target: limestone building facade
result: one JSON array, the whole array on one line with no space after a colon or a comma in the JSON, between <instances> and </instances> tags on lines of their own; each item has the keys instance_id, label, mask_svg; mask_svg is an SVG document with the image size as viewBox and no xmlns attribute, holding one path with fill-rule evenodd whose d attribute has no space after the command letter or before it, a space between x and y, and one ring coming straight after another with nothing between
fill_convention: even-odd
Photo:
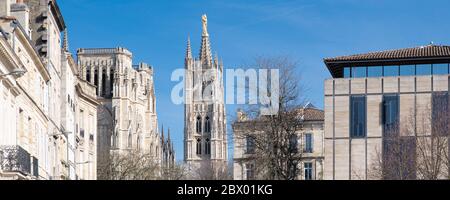
<instances>
[{"instance_id":1,"label":"limestone building facade","mask_svg":"<svg viewBox=\"0 0 450 200\"><path fill-rule=\"evenodd\" d=\"M308 104L299 110L299 116L302 120L301 128L295 131L296 135L290 142L296 146L294 147L298 150L299 161L296 167L299 171L297 179L300 180L324 180L324 111L316 108L312 104ZM238 111L237 115L238 117L237 121L232 124L233 132L234 149L233 164L233 180L260 180L263 172L258 171L254 158L256 150L256 141L251 135L264 133L264 125L258 128L250 128L247 126L254 126L258 123L247 117L242 111Z\"/></svg>"},{"instance_id":2,"label":"limestone building facade","mask_svg":"<svg viewBox=\"0 0 450 200\"><path fill-rule=\"evenodd\" d=\"M8 124L8 132L3 132L0 140L1 160L0 178L13 179L40 179L44 180L79 179L77 172L79 166L91 168L96 168L96 146L91 144L88 148L94 159L83 161L76 154L78 148L76 139L80 133L78 126L80 118L77 117L78 101L82 102L86 99L92 100L79 107L96 107L97 102L88 91L95 86L87 85L81 89L76 65L68 49L67 30L65 34L61 34L66 28L63 17L55 0L19 0L15 2L4 0L0 2L2 20L1 24L4 46L9 54L0 59L15 60L6 65L11 68L13 63L17 69L24 69L23 76L18 77L9 75L1 76L11 81L12 76L16 78L17 95L15 99L10 95L4 96L10 98L13 111L9 117L2 116L1 120ZM85 120L93 125L93 130L89 133L96 139L96 120L93 118ZM91 170L88 174L80 176L84 179L95 179L96 175L95 170ZM96 117L96 111L92 114Z\"/></svg>"},{"instance_id":3,"label":"limestone building facade","mask_svg":"<svg viewBox=\"0 0 450 200\"><path fill-rule=\"evenodd\" d=\"M207 18L204 14L202 18L203 28L199 58L193 58L189 39L188 42L185 63L185 118L184 141L184 157L185 161L190 167L199 169L203 167L211 167L221 170L226 165L228 156L226 122L226 112L224 102L223 69L223 64L216 56L213 60L211 49L209 34L207 28Z\"/></svg>"},{"instance_id":4,"label":"limestone building facade","mask_svg":"<svg viewBox=\"0 0 450 200\"><path fill-rule=\"evenodd\" d=\"M423 174L418 170L423 163L420 146L432 140L443 141L438 138L448 139L449 114L448 110L449 68L450 46L430 45L403 49L391 50L331 58L325 59L325 63L333 77L325 81L325 178L329 180L370 179L412 179L421 178ZM448 155L450 146L445 146L442 155ZM401 146L401 151L396 150L395 146ZM436 153L434 157L439 158ZM439 173L440 177L444 174Z\"/></svg>"}]
</instances>

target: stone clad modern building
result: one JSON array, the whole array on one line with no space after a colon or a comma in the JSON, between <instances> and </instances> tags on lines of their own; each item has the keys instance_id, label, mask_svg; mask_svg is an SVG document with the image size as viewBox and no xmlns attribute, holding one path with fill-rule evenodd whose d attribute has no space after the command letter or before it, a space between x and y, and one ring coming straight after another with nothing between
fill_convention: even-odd
<instances>
[{"instance_id":1,"label":"stone clad modern building","mask_svg":"<svg viewBox=\"0 0 450 200\"><path fill-rule=\"evenodd\" d=\"M207 18L204 14L202 18L203 26L202 37L199 58L193 58L189 40L188 43L185 61L185 118L184 141L184 161L193 169L199 169L203 168L207 169L211 167L217 172L222 171L226 165L228 156L226 122L226 113L224 103L223 68L223 63L218 60L217 56L213 59L211 52L211 48L209 34L207 28Z\"/></svg>"},{"instance_id":2,"label":"stone clad modern building","mask_svg":"<svg viewBox=\"0 0 450 200\"><path fill-rule=\"evenodd\" d=\"M298 110L299 116L302 120L302 126L297 130L292 142L298 150L299 160L300 161L297 165L297 170L301 170L299 174L298 180L323 180L324 176L324 111L318 109L308 103L306 106ZM242 111L238 111L238 119L232 126L233 130L234 152L233 162L234 180L257 180L261 179L261 172L258 172L255 161L252 157L254 158L256 145L254 137L251 137L252 134L262 134L267 124L261 124L261 127L257 128L250 128L247 126L256 126L258 123L247 118Z\"/></svg>"},{"instance_id":3,"label":"stone clad modern building","mask_svg":"<svg viewBox=\"0 0 450 200\"><path fill-rule=\"evenodd\" d=\"M360 179L397 179L404 178L409 179L422 178L418 170L423 158L418 154L421 141L429 142L430 138L437 135L444 138L448 137L448 103L450 46L431 45L412 48L383 51L324 59L325 63L333 78L325 81L325 179L337 180ZM446 120L442 129L436 129L441 120ZM382 172L374 176L375 168L381 168ZM395 146L399 146L401 151L395 152ZM404 160L396 163L390 162L394 160ZM403 174L398 171L403 167Z\"/></svg>"}]
</instances>

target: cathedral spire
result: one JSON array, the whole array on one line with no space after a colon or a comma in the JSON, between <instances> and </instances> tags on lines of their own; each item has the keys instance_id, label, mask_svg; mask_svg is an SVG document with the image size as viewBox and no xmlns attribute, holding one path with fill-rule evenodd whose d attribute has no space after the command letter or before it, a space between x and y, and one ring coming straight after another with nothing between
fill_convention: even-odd
<instances>
[{"instance_id":1,"label":"cathedral spire","mask_svg":"<svg viewBox=\"0 0 450 200\"><path fill-rule=\"evenodd\" d=\"M69 48L68 37L68 33L67 29L68 28L64 29L64 38L63 45L63 49L65 52L69 52Z\"/></svg>"},{"instance_id":2,"label":"cathedral spire","mask_svg":"<svg viewBox=\"0 0 450 200\"><path fill-rule=\"evenodd\" d=\"M208 16L204 15L202 17L202 25L203 29L202 34L202 40L200 54L199 58L203 65L210 67L212 66L212 58L210 44L209 36L207 28L207 17Z\"/></svg>"},{"instance_id":3,"label":"cathedral spire","mask_svg":"<svg viewBox=\"0 0 450 200\"><path fill-rule=\"evenodd\" d=\"M192 55L191 46L190 37L188 37L187 45L186 54L186 59L192 59Z\"/></svg>"},{"instance_id":4,"label":"cathedral spire","mask_svg":"<svg viewBox=\"0 0 450 200\"><path fill-rule=\"evenodd\" d=\"M214 67L217 67L218 69L219 63L218 54L216 51L214 58Z\"/></svg>"},{"instance_id":5,"label":"cathedral spire","mask_svg":"<svg viewBox=\"0 0 450 200\"><path fill-rule=\"evenodd\" d=\"M165 140L164 137L164 125L162 125L162 128L161 131L162 129L161 138L163 144Z\"/></svg>"},{"instance_id":6,"label":"cathedral spire","mask_svg":"<svg viewBox=\"0 0 450 200\"><path fill-rule=\"evenodd\" d=\"M170 128L168 128L168 143L169 145L171 140L170 135Z\"/></svg>"}]
</instances>

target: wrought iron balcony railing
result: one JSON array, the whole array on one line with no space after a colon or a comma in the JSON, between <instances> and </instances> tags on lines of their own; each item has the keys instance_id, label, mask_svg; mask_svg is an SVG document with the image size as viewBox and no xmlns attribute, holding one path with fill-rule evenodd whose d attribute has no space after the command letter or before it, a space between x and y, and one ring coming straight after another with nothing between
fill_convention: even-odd
<instances>
[{"instance_id":1,"label":"wrought iron balcony railing","mask_svg":"<svg viewBox=\"0 0 450 200\"><path fill-rule=\"evenodd\" d=\"M5 172L16 172L20 173L24 175L31 175L32 170L31 167L32 167L31 158L30 154L20 146L0 146L0 165L1 169ZM35 174L37 175L37 163L37 159L32 159L36 161L32 163L34 164L33 169L36 170Z\"/></svg>"}]
</instances>

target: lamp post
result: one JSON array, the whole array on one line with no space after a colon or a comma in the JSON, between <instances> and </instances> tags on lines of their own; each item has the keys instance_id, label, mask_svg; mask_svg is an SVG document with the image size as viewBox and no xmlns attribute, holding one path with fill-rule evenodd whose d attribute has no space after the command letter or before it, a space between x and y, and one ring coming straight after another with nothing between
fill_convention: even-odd
<instances>
[{"instance_id":1,"label":"lamp post","mask_svg":"<svg viewBox=\"0 0 450 200\"><path fill-rule=\"evenodd\" d=\"M1 79L7 76L12 75L16 75L18 77L22 77L27 71L23 69L16 69L11 72L6 74L0 74L0 79Z\"/></svg>"}]
</instances>

